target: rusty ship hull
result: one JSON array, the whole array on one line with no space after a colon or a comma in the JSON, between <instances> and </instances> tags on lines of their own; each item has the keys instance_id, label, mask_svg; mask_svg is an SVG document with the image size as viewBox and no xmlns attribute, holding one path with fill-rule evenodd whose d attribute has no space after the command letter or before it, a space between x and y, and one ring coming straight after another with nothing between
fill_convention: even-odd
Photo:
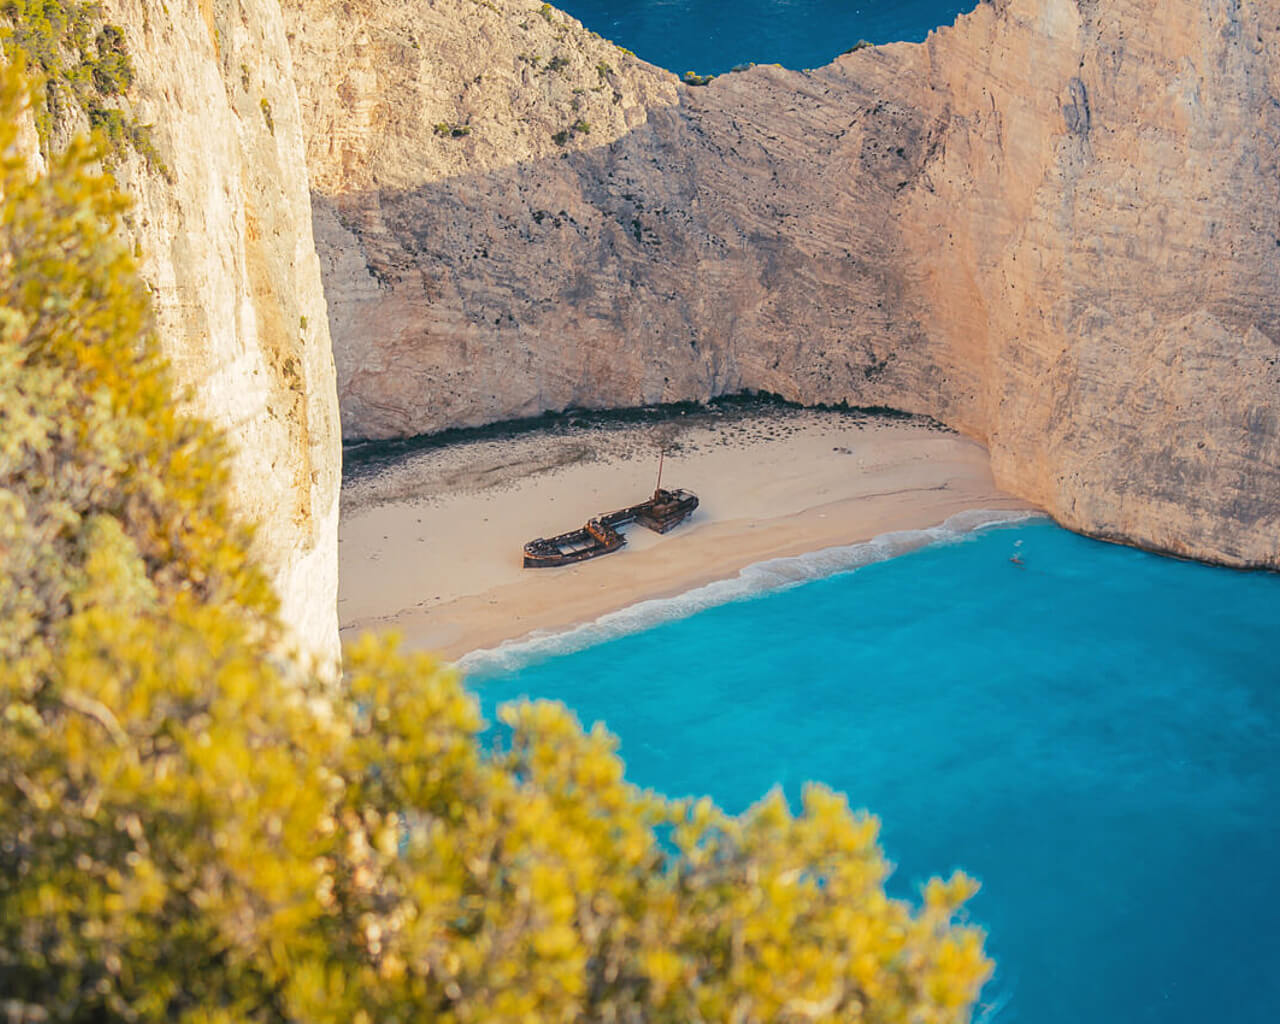
<instances>
[{"instance_id":1,"label":"rusty ship hull","mask_svg":"<svg viewBox=\"0 0 1280 1024\"><path fill-rule=\"evenodd\" d=\"M686 520L699 505L697 495L683 489L669 490L658 488L652 498L642 503L592 518L582 528L550 538L536 538L523 546L523 564L526 569L570 565L617 551L627 543L619 528L633 522L664 535Z\"/></svg>"}]
</instances>

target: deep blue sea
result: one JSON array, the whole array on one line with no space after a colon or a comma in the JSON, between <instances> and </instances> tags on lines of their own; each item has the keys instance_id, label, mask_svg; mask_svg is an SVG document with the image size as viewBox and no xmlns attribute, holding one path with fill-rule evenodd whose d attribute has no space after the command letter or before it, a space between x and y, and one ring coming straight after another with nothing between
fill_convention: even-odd
<instances>
[{"instance_id":1,"label":"deep blue sea","mask_svg":"<svg viewBox=\"0 0 1280 1024\"><path fill-rule=\"evenodd\" d=\"M557 5L579 19L584 25L651 62L675 72L722 73L741 63L779 63L794 69L819 67L863 39L870 42L921 41L933 29L952 22L959 13L973 9L978 0L735 0L731 3L720 0L561 0Z\"/></svg>"},{"instance_id":2,"label":"deep blue sea","mask_svg":"<svg viewBox=\"0 0 1280 1024\"><path fill-rule=\"evenodd\" d=\"M618 735L631 781L675 795L704 793L738 813L779 782L794 803L805 780L825 781L883 818L882 843L898 867L890 889L908 897L927 876L962 867L984 882L971 917L989 930L988 948L999 964L977 1020L1047 1024L1273 1024L1280 1006L1280 576L1213 569L1090 541L1039 520L966 534L934 531L944 542L815 581L760 593L757 587L841 563L817 558L763 568L738 585L737 600L574 651L591 636L544 644L510 657L543 659L495 676L497 662L473 664L474 682L490 715L495 704L520 695L561 699L588 724L602 719ZM733 594L732 589L666 606L674 614ZM612 629L663 617L661 605Z\"/></svg>"}]
</instances>

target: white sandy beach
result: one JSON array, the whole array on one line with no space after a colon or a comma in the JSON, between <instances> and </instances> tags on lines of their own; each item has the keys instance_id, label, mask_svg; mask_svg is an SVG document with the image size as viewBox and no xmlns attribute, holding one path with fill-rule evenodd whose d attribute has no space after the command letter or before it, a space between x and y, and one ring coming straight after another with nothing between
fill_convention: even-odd
<instances>
[{"instance_id":1,"label":"white sandy beach","mask_svg":"<svg viewBox=\"0 0 1280 1024\"><path fill-rule=\"evenodd\" d=\"M435 651L450 659L537 631L565 629L647 599L671 596L734 574L752 563L870 539L886 532L931 527L967 509L1018 510L1029 506L994 487L983 446L916 421L866 419L839 412L768 410L716 420L692 415L679 437L679 449L666 457L663 484L697 492L702 503L690 521L662 537L634 524L624 529L629 544L617 553L561 569L522 569L523 542L577 528L590 516L646 499L654 488L657 459L652 426L610 426L527 433L504 439L473 440L403 456L376 471L357 472L344 487L340 539L340 619L345 641L368 629L397 629L411 648Z\"/></svg>"}]
</instances>

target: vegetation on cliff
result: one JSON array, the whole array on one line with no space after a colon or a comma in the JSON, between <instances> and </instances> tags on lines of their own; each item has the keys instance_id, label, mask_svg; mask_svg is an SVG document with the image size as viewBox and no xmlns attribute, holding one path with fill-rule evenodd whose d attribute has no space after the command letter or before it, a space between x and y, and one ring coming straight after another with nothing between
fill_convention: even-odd
<instances>
[{"instance_id":1,"label":"vegetation on cliff","mask_svg":"<svg viewBox=\"0 0 1280 1024\"><path fill-rule=\"evenodd\" d=\"M927 885L920 908L886 897L875 819L851 813L841 796L814 786L796 817L775 793L737 819L704 802L671 802L627 784L609 734L583 731L563 707L539 702L503 709L504 739L487 739L475 702L450 670L370 637L348 652L342 688L313 677L281 653L272 594L246 555L247 536L227 515L225 455L213 430L177 412L169 374L149 333L147 303L130 258L113 239L124 202L93 169L96 152L81 141L51 159L47 175L29 182L14 147L21 89L9 71L0 90L0 987L9 1019L73 1021L264 1021L764 1020L964 1021L989 971L980 932L955 922L974 885L961 875Z\"/></svg>"},{"instance_id":2,"label":"vegetation on cliff","mask_svg":"<svg viewBox=\"0 0 1280 1024\"><path fill-rule=\"evenodd\" d=\"M83 113L91 127L107 140L103 156L110 157L131 147L161 173L167 173L152 144L150 131L118 103L133 83L134 71L122 29L106 22L97 4L75 0L4 0L0 5L0 33L8 61L22 61L42 78L33 115L43 149L48 150L56 128L68 126L75 112Z\"/></svg>"}]
</instances>

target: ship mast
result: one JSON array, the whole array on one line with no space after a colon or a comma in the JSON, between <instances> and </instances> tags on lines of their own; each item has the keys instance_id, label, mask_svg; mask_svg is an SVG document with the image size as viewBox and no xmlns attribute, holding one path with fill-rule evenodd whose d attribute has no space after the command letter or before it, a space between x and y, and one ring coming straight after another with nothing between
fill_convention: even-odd
<instances>
[{"instance_id":1,"label":"ship mast","mask_svg":"<svg viewBox=\"0 0 1280 1024\"><path fill-rule=\"evenodd\" d=\"M657 479L657 483L655 489L655 499L661 489L661 481L663 466L663 461L665 453L665 447L660 447L660 456Z\"/></svg>"}]
</instances>

